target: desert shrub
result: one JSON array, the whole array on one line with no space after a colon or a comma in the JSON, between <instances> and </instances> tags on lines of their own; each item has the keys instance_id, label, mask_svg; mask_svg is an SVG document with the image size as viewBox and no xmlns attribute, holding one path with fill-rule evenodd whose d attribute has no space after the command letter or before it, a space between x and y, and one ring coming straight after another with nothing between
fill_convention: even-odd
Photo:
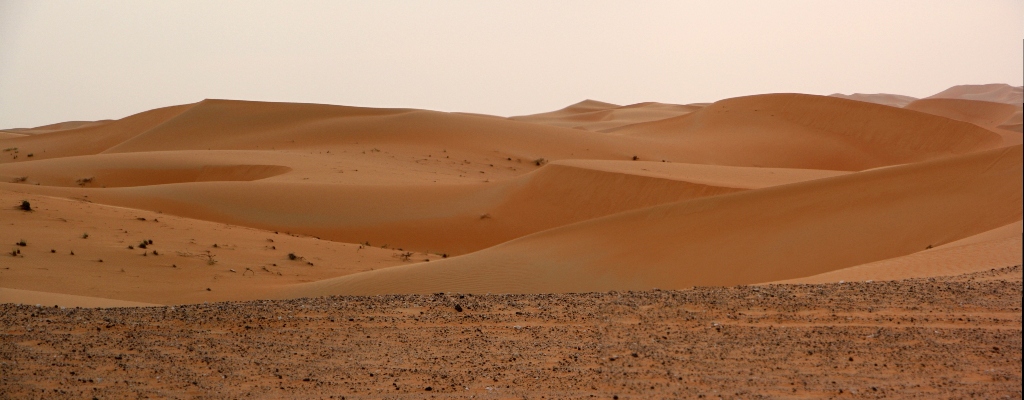
<instances>
[{"instance_id":1,"label":"desert shrub","mask_svg":"<svg viewBox=\"0 0 1024 400\"><path fill-rule=\"evenodd\" d=\"M544 158L539 158L533 161L536 166L541 166L547 163L549 161Z\"/></svg>"},{"instance_id":2,"label":"desert shrub","mask_svg":"<svg viewBox=\"0 0 1024 400\"><path fill-rule=\"evenodd\" d=\"M20 208L21 210L26 211L32 211L31 205L27 200L23 200L21 203Z\"/></svg>"},{"instance_id":3,"label":"desert shrub","mask_svg":"<svg viewBox=\"0 0 1024 400\"><path fill-rule=\"evenodd\" d=\"M27 245L27 244L23 239L18 242L16 242L16 245L22 247L28 246Z\"/></svg>"},{"instance_id":4,"label":"desert shrub","mask_svg":"<svg viewBox=\"0 0 1024 400\"><path fill-rule=\"evenodd\" d=\"M292 253L288 253L288 256L289 260L295 260L299 258L296 254Z\"/></svg>"}]
</instances>

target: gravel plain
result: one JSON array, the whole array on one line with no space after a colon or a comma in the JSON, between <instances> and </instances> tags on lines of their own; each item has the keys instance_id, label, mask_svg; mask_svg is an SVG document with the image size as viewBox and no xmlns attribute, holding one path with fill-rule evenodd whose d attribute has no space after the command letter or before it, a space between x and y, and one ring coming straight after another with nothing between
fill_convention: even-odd
<instances>
[{"instance_id":1,"label":"gravel plain","mask_svg":"<svg viewBox=\"0 0 1024 400\"><path fill-rule=\"evenodd\" d=\"M92 309L0 304L0 398L366 398L790 398L1021 398L1021 266L953 277L880 282L694 288L690 290L531 295L466 295L450 293L212 303L186 306Z\"/></svg>"}]
</instances>

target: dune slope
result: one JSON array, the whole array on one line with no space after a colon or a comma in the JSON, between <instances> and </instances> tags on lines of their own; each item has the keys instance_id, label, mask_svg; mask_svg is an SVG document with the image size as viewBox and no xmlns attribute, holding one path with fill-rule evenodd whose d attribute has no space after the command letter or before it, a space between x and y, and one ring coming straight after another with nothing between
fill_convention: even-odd
<instances>
[{"instance_id":1,"label":"dune slope","mask_svg":"<svg viewBox=\"0 0 1024 400\"><path fill-rule=\"evenodd\" d=\"M929 97L927 98L944 98L974 100L1003 103L1014 105L1020 105L1024 100L1024 88L1011 86L1006 84L984 84L982 85L957 85Z\"/></svg>"},{"instance_id":2,"label":"dune slope","mask_svg":"<svg viewBox=\"0 0 1024 400\"><path fill-rule=\"evenodd\" d=\"M901 256L986 231L1021 219L1021 145L958 157L882 169L759 190L663 205L623 213L533 234L477 253L428 264L417 264L298 285L285 293L289 296L349 294L456 292L572 292L746 284L808 276L874 261Z\"/></svg>"},{"instance_id":3,"label":"dune slope","mask_svg":"<svg viewBox=\"0 0 1024 400\"><path fill-rule=\"evenodd\" d=\"M0 157L0 163L65 157L83 155L98 154L131 138L170 120L193 107L192 103L150 110L115 121L99 121L95 123L76 123L65 126L58 124L37 128L40 133L8 138L0 138L0 148L17 148L23 157L19 159L11 157ZM36 129L27 129L25 133L35 133ZM34 156L30 158L26 155L30 153Z\"/></svg>"},{"instance_id":4,"label":"dune slope","mask_svg":"<svg viewBox=\"0 0 1024 400\"><path fill-rule=\"evenodd\" d=\"M520 177L483 185L349 185L300 182L276 182L271 179L256 182L181 183L143 186L130 183L152 183L156 178L188 182L219 165L220 170L273 173L273 166L247 167L208 160L206 162L174 163L174 155L154 153L139 161L139 155L113 154L73 161L63 165L88 164L88 161L135 166L133 170L148 174L114 176L97 175L95 184L107 182L112 185L105 189L16 185L21 190L64 197L88 196L90 201L269 230L306 234L347 243L369 243L375 246L447 254L462 254L492 246L528 234L563 225L634 209L707 196L841 175L844 172L788 169L705 166L656 162L573 160L556 162ZM7 167L24 167L16 171L31 178L68 183L73 177L49 176L47 168L24 169L48 162L21 163ZM138 182L127 179L137 176L151 181ZM164 176L150 172L164 167ZM0 176L12 173L0 168Z\"/></svg>"},{"instance_id":5,"label":"dune slope","mask_svg":"<svg viewBox=\"0 0 1024 400\"><path fill-rule=\"evenodd\" d=\"M611 132L627 135L659 138L668 142L680 143L703 151L708 163L841 170L860 170L895 164L923 161L997 147L1003 142L999 135L974 125L922 113L874 104L831 97L796 94L771 94L735 98L717 102L689 115L627 126ZM736 164L740 158L745 164Z\"/></svg>"},{"instance_id":6,"label":"dune slope","mask_svg":"<svg viewBox=\"0 0 1024 400\"><path fill-rule=\"evenodd\" d=\"M995 127L1008 122L1017 112L1020 105L1015 106L1009 104L975 100L940 98L930 98L914 101L903 108L907 109L924 112L974 124L984 127Z\"/></svg>"}]
</instances>

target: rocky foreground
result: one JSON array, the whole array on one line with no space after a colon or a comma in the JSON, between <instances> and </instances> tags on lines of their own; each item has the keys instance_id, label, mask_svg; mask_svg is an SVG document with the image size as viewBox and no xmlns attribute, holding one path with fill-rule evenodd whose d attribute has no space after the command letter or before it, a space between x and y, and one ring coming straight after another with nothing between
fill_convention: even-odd
<instances>
[{"instance_id":1,"label":"rocky foreground","mask_svg":"<svg viewBox=\"0 0 1024 400\"><path fill-rule=\"evenodd\" d=\"M968 398L1022 398L1021 335L1022 269L1018 266L981 273L945 278L810 285L778 285L662 291L529 295L465 295L453 294L318 298L142 308L66 309L0 304L0 398L249 397L386 398L746 398L757 397Z\"/></svg>"}]
</instances>

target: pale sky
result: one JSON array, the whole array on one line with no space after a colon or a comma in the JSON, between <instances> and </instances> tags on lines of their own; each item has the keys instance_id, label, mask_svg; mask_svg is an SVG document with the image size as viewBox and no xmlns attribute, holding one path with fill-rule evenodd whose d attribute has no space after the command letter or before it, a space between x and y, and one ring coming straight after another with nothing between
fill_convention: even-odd
<instances>
[{"instance_id":1,"label":"pale sky","mask_svg":"<svg viewBox=\"0 0 1024 400\"><path fill-rule=\"evenodd\" d=\"M1024 1L1017 0L669 1L200 1L18 1L0 0L0 128L29 127L71 120L115 119L157 107L194 102L207 98L320 103L375 107L405 107L511 116L554 110L587 98L620 104L654 101L673 103L708 102L736 96L773 92L830 93L892 93L924 97L958 84L1007 83L1019 87L1024 81Z\"/></svg>"}]
</instances>

